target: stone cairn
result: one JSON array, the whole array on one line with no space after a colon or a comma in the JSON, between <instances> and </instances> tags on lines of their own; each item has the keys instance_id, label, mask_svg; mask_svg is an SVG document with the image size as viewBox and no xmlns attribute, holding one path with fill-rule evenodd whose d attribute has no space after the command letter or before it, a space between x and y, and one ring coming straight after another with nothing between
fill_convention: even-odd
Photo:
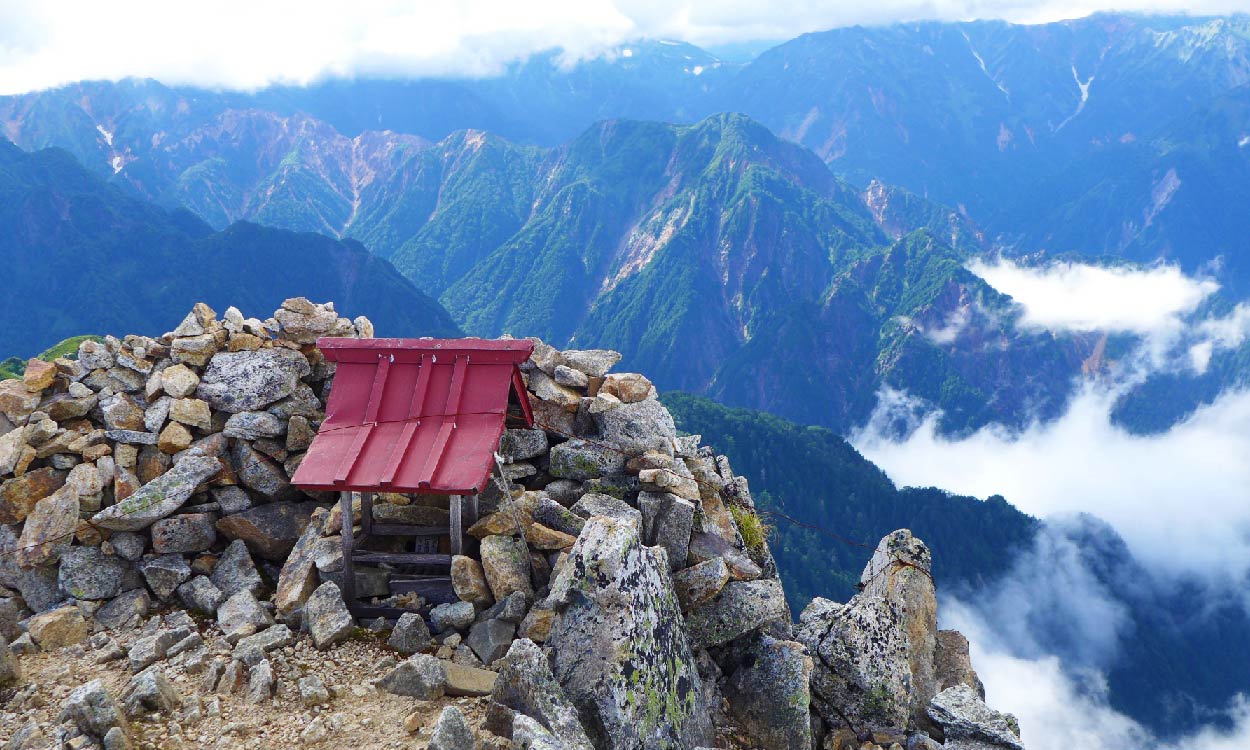
<instances>
[{"instance_id":1,"label":"stone cairn","mask_svg":"<svg viewBox=\"0 0 1250 750\"><path fill-rule=\"evenodd\" d=\"M21 724L10 743L48 736L81 747L128 748L128 716L188 711L162 670L200 674L205 694L239 693L260 704L277 692L272 653L306 636L318 650L336 647L362 625L382 632L402 660L379 669L377 688L424 701L451 696L490 696L484 729L525 748L560 750L729 747L808 748L1021 748L1015 720L987 708L962 635L938 629L927 547L904 530L885 537L864 572L863 591L844 606L818 598L804 611L796 630L766 540L747 545L738 523L756 513L746 480L695 436L681 436L644 375L609 372L621 355L603 350L562 351L539 342L523 373L535 413L536 428L505 431L496 479L480 497L481 518L466 531L479 543L451 561L456 602L432 605L413 595L391 596L386 568L358 567L359 594L411 610L396 622L355 623L340 597L342 513L331 495L301 493L288 482L320 424L334 369L313 345L319 336L372 337L369 320L340 318L332 305L294 298L263 323L229 307L222 319L200 303L171 334L83 342L76 359L30 360L22 379L0 381L0 721L22 705L21 653L92 647L98 660L124 659L134 676L117 697L96 679L68 695L57 727ZM424 524L446 521L446 498L382 494L373 508L377 521ZM430 748L474 748L474 734L456 708L441 715ZM318 679L296 686L306 704L330 699Z\"/></svg>"}]
</instances>

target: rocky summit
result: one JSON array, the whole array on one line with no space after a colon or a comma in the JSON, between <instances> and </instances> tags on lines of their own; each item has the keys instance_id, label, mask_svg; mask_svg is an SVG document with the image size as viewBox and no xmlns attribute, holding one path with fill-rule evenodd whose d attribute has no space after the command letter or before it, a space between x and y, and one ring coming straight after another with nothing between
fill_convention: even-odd
<instances>
[{"instance_id":1,"label":"rocky summit","mask_svg":"<svg viewBox=\"0 0 1250 750\"><path fill-rule=\"evenodd\" d=\"M340 316L334 306L296 297L264 321L197 305L175 330L159 338L132 336L83 341L76 355L26 367L24 378L0 381L0 742L6 748L328 747L543 748L550 750L813 750L1020 749L1021 731L1014 717L988 707L961 633L939 630L929 548L905 529L887 535L867 561L858 595L843 603L817 598L794 621L746 479L697 435L681 435L647 376L613 371L621 355L605 350L558 350L539 341L522 371L536 424L503 432L498 463L451 568L451 602L391 592L392 566L359 564L354 587L373 603L407 610L398 620L355 620L343 600L342 536L362 524L360 505L348 517L332 494L302 492L289 482L322 421L335 369L315 347L318 336L372 337L370 320ZM447 524L446 497L383 493L371 510L380 524ZM380 551L449 549L442 539L372 539Z\"/></svg>"}]
</instances>

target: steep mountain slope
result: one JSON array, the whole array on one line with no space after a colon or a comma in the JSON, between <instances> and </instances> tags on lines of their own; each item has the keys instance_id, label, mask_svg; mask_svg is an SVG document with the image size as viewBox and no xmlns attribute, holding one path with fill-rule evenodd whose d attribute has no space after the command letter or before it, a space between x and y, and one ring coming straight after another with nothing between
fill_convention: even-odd
<instances>
[{"instance_id":1,"label":"steep mountain slope","mask_svg":"<svg viewBox=\"0 0 1250 750\"><path fill-rule=\"evenodd\" d=\"M83 333L143 330L156 335L177 325L189 303L202 299L214 305L243 304L254 310L272 309L285 298L297 294L341 300L371 317L383 332L450 336L459 330L438 303L421 293L387 263L353 242L340 242L315 234L299 234L240 223L218 233L184 210L172 213L127 196L77 164L68 153L53 149L28 153L7 142L0 142L0 224L8 229L0 238L0 257L5 258L6 280L0 315L7 323L0 332L0 352L32 355L53 340Z\"/></svg>"},{"instance_id":2,"label":"steep mountain slope","mask_svg":"<svg viewBox=\"0 0 1250 750\"><path fill-rule=\"evenodd\" d=\"M1030 408L1051 417L1065 404L1069 379L1079 372L1085 342L1014 331L1009 301L963 268L964 252L946 247L929 234L909 235L893 243L859 193L835 178L810 152L779 140L748 118L716 116L689 128L630 122L604 123L538 161L530 214L516 232L447 287L440 299L471 333L533 333L551 341L617 349L667 387L707 392L725 401L846 429L867 417L883 384L906 389L944 405L951 430L998 419L1016 423ZM411 266L416 257L437 259L439 248L429 244L421 256L400 250L393 261L415 281L439 277ZM949 230L949 212L914 211L916 218ZM898 231L908 212L900 210L890 227ZM460 220L435 214L431 226ZM460 201L456 192L444 190L443 201Z\"/></svg>"}]
</instances>

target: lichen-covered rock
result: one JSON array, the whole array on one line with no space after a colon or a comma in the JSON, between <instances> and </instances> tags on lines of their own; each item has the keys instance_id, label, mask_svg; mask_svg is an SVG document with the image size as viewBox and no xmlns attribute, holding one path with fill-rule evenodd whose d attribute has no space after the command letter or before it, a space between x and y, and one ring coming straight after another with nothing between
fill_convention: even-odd
<instances>
[{"instance_id":1,"label":"lichen-covered rock","mask_svg":"<svg viewBox=\"0 0 1250 750\"><path fill-rule=\"evenodd\" d=\"M67 478L66 472L46 467L23 473L21 476L0 483L0 524L20 523L25 520L38 501L42 500L62 488ZM20 429L14 432L20 434Z\"/></svg>"},{"instance_id":2,"label":"lichen-covered rock","mask_svg":"<svg viewBox=\"0 0 1250 750\"><path fill-rule=\"evenodd\" d=\"M452 560L450 576L452 581L455 594L461 600L483 608L488 607L494 603L494 598L486 579L480 563L471 557L457 554Z\"/></svg>"},{"instance_id":3,"label":"lichen-covered rock","mask_svg":"<svg viewBox=\"0 0 1250 750\"><path fill-rule=\"evenodd\" d=\"M549 601L558 615L547 642L553 649L555 676L578 710L596 745L617 750L651 748L683 748L710 743L711 723L703 702L703 688L692 651L681 623L680 609L668 571L667 555L660 549L643 547L638 527L630 522L595 516L586 525L551 588Z\"/></svg>"},{"instance_id":4,"label":"lichen-covered rock","mask_svg":"<svg viewBox=\"0 0 1250 750\"><path fill-rule=\"evenodd\" d=\"M504 664L494 685L491 695L493 703L515 714L528 717L538 723L569 750L590 750L593 746L579 720L578 713L553 675L548 661L542 652L531 640L519 639L513 643L503 658Z\"/></svg>"},{"instance_id":5,"label":"lichen-covered rock","mask_svg":"<svg viewBox=\"0 0 1250 750\"><path fill-rule=\"evenodd\" d=\"M312 635L316 648L324 650L344 640L351 635L354 625L354 621L346 607L340 589L335 583L327 581L319 586L308 599L303 608L303 619Z\"/></svg>"},{"instance_id":6,"label":"lichen-covered rock","mask_svg":"<svg viewBox=\"0 0 1250 750\"><path fill-rule=\"evenodd\" d=\"M633 403L623 404L613 409L595 414L594 419L602 441L613 445L631 456L640 455L651 449L667 449L671 452L672 441L676 436L676 430L671 414L655 397Z\"/></svg>"},{"instance_id":7,"label":"lichen-covered rock","mask_svg":"<svg viewBox=\"0 0 1250 750\"><path fill-rule=\"evenodd\" d=\"M525 542L517 538L501 535L492 535L482 540L480 549L484 574L495 600L502 600L515 591L522 591L534 595L529 573L529 555Z\"/></svg>"},{"instance_id":8,"label":"lichen-covered rock","mask_svg":"<svg viewBox=\"0 0 1250 750\"><path fill-rule=\"evenodd\" d=\"M216 458L206 455L198 449L190 449L181 455L173 467L163 474L148 482L127 498L95 514L92 519L93 524L116 531L136 531L146 528L157 520L167 517L183 505L200 485L210 479L221 470L221 464Z\"/></svg>"},{"instance_id":9,"label":"lichen-covered rock","mask_svg":"<svg viewBox=\"0 0 1250 750\"><path fill-rule=\"evenodd\" d=\"M65 550L61 555L58 573L61 588L68 595L77 599L88 600L110 599L119 595L128 578L134 586L133 566L130 562L114 555L105 554L99 547L74 546Z\"/></svg>"},{"instance_id":10,"label":"lichen-covered rock","mask_svg":"<svg viewBox=\"0 0 1250 750\"><path fill-rule=\"evenodd\" d=\"M249 591L258 597L264 589L264 583L243 540L234 540L228 545L215 564L209 578L228 598L243 590Z\"/></svg>"},{"instance_id":11,"label":"lichen-covered rock","mask_svg":"<svg viewBox=\"0 0 1250 750\"><path fill-rule=\"evenodd\" d=\"M771 622L788 619L789 613L781 583L778 579L763 579L749 582L733 581L725 585L719 594L706 603L693 609L686 614L686 628L690 635L691 642L698 647L707 647L723 644Z\"/></svg>"},{"instance_id":12,"label":"lichen-covered rock","mask_svg":"<svg viewBox=\"0 0 1250 750\"><path fill-rule=\"evenodd\" d=\"M297 351L278 347L254 351L220 352L213 355L196 391L198 397L206 401L215 409L232 413L260 410L294 393L302 377L309 376L311 370L306 358Z\"/></svg>"},{"instance_id":13,"label":"lichen-covered rock","mask_svg":"<svg viewBox=\"0 0 1250 750\"><path fill-rule=\"evenodd\" d=\"M845 605L839 605L817 597L800 617L799 639L813 656L812 699L819 715L830 727L844 726L844 717L856 717L867 725L900 729L907 727L913 690L901 615L896 605L883 597L858 594Z\"/></svg>"},{"instance_id":14,"label":"lichen-covered rock","mask_svg":"<svg viewBox=\"0 0 1250 750\"><path fill-rule=\"evenodd\" d=\"M927 546L907 529L901 529L884 536L861 574L860 583L864 595L884 597L895 604L902 618L902 625L907 644L908 660L912 677L912 719L923 728L928 727L927 707L939 689L934 669L937 633L937 609L936 594L931 572L931 553Z\"/></svg>"},{"instance_id":15,"label":"lichen-covered rock","mask_svg":"<svg viewBox=\"0 0 1250 750\"><path fill-rule=\"evenodd\" d=\"M624 470L626 458L622 453L608 446L579 439L574 439L555 446L550 453L550 473L556 477L582 481L622 473Z\"/></svg>"},{"instance_id":16,"label":"lichen-covered rock","mask_svg":"<svg viewBox=\"0 0 1250 750\"><path fill-rule=\"evenodd\" d=\"M803 646L796 642L779 640L761 634L748 638L742 645L735 644L737 667L730 675L726 685L726 693L730 706L740 725L757 745L767 748L808 748L812 746L809 686L813 665Z\"/></svg>"},{"instance_id":17,"label":"lichen-covered rock","mask_svg":"<svg viewBox=\"0 0 1250 750\"><path fill-rule=\"evenodd\" d=\"M35 615L27 622L28 632L32 640L44 651L54 650L77 644L86 639L89 629L77 606L66 606Z\"/></svg>"},{"instance_id":18,"label":"lichen-covered rock","mask_svg":"<svg viewBox=\"0 0 1250 750\"><path fill-rule=\"evenodd\" d=\"M256 506L244 511L224 517L216 522L216 529L229 539L241 539L252 553L268 560L283 562L309 523L315 504L283 501Z\"/></svg>"},{"instance_id":19,"label":"lichen-covered rock","mask_svg":"<svg viewBox=\"0 0 1250 750\"><path fill-rule=\"evenodd\" d=\"M988 707L970 686L960 684L939 693L928 706L928 714L934 722L942 727L945 737L944 747L953 750L1025 750L1020 740L1018 721L1010 714L1002 713Z\"/></svg>"},{"instance_id":20,"label":"lichen-covered rock","mask_svg":"<svg viewBox=\"0 0 1250 750\"><path fill-rule=\"evenodd\" d=\"M686 499L670 493L642 492L639 496L639 505L642 515L643 543L650 546L658 545L666 550L671 570L678 570L686 566L688 551L695 513L695 504Z\"/></svg>"}]
</instances>

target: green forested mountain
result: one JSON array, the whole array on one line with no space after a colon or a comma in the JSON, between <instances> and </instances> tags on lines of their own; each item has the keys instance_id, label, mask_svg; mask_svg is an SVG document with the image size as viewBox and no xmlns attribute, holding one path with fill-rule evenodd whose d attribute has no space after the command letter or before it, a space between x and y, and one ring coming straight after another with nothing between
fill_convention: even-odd
<instances>
[{"instance_id":1,"label":"green forested mountain","mask_svg":"<svg viewBox=\"0 0 1250 750\"><path fill-rule=\"evenodd\" d=\"M770 545L796 613L815 595L844 601L854 594L868 555L881 537L898 528L909 528L933 549L935 583L950 590L984 586L997 578L1030 547L1040 524L997 496L986 500L952 495L937 488L896 488L886 475L839 436L826 428L805 426L753 410L729 408L702 397L672 391L662 397L682 432L701 434L729 458L736 471L750 478L755 502L773 528ZM837 538L768 514L775 510L800 522L833 532Z\"/></svg>"},{"instance_id":2,"label":"green forested mountain","mask_svg":"<svg viewBox=\"0 0 1250 750\"><path fill-rule=\"evenodd\" d=\"M441 307L359 243L238 223L219 233L185 210L170 212L128 196L79 165L68 153L53 149L29 153L0 140L0 254L6 266L5 293L0 300L0 352L33 356L53 341L77 334L141 331L156 335L173 328L197 300L221 309L233 303L251 315L267 315L288 296L301 295L337 301L345 313L371 316L379 331L417 335L455 334L459 329Z\"/></svg>"}]
</instances>

